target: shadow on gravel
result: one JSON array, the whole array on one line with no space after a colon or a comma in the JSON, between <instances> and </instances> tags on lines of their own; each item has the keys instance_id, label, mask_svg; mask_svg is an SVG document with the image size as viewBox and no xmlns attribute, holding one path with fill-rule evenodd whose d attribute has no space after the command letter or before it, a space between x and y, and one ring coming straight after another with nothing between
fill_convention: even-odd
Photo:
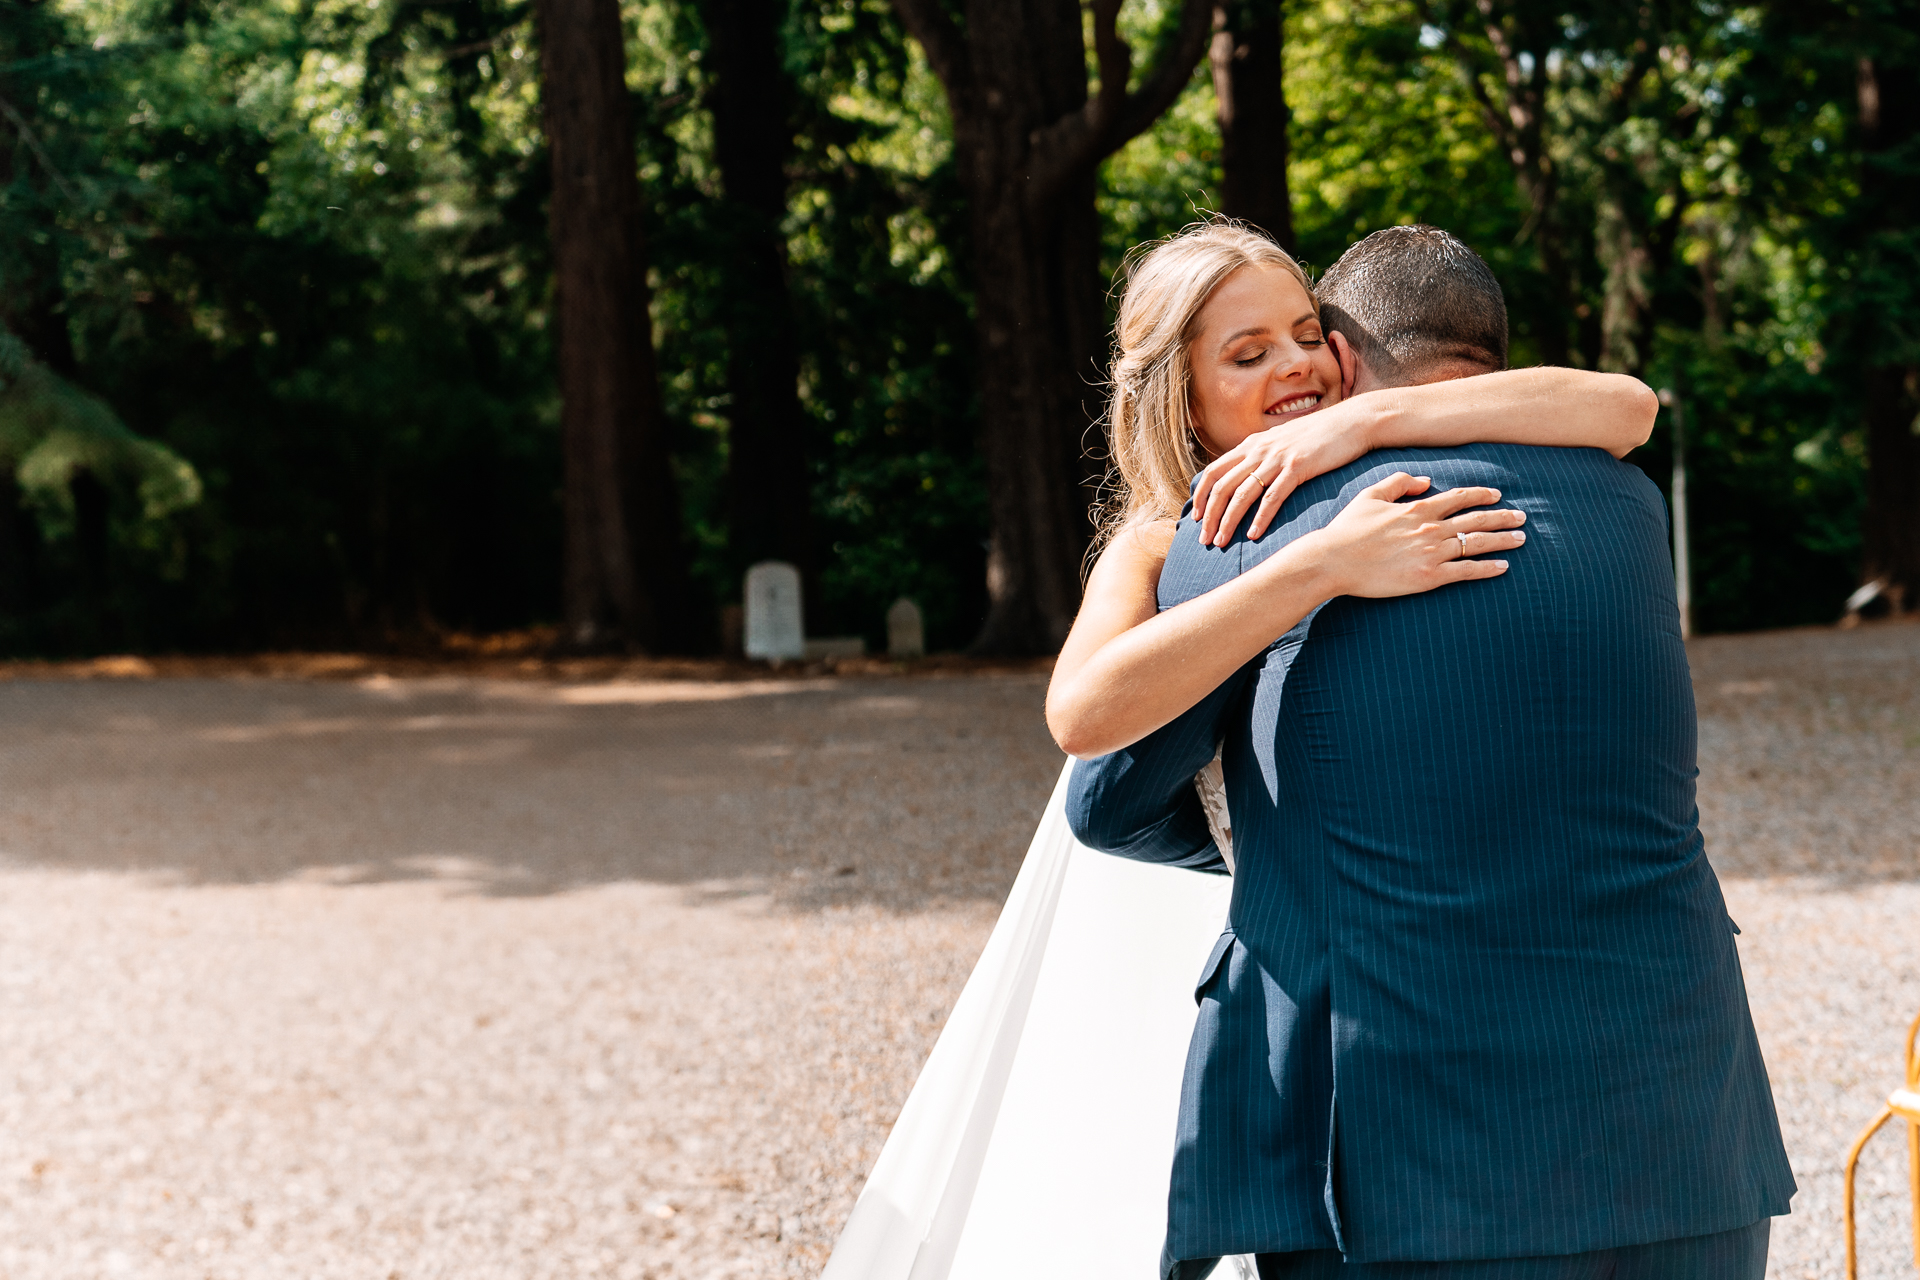
<instances>
[{"instance_id":1,"label":"shadow on gravel","mask_svg":"<svg viewBox=\"0 0 1920 1280\"><path fill-rule=\"evenodd\" d=\"M496 896L534 895L623 880L680 885L708 901L761 893L796 911L867 902L905 910L952 900L1000 900L1011 882L1063 761L1042 724L1043 674L896 678L565 683L456 677L359 680L193 679L0 682L0 860L18 865L157 873L194 883L437 881ZM1709 854L1724 877L1805 876L1846 884L1920 879L1920 625L1887 624L1703 639L1691 649L1701 715L1701 807Z\"/></svg>"},{"instance_id":2,"label":"shadow on gravel","mask_svg":"<svg viewBox=\"0 0 1920 1280\"><path fill-rule=\"evenodd\" d=\"M952 677L568 684L447 677L346 682L243 679L0 682L0 860L14 865L158 873L190 883L441 881L498 896L535 895L621 880L677 884L710 899L764 892L793 910L864 901L909 910L938 900L1000 899L1010 884L1063 761L1040 719L1045 676L1032 673Z\"/></svg>"}]
</instances>

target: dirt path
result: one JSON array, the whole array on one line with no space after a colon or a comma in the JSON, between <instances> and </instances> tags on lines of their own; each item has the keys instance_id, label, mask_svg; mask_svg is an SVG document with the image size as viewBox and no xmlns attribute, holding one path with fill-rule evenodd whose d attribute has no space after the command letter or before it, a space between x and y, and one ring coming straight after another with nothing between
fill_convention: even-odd
<instances>
[{"instance_id":1,"label":"dirt path","mask_svg":"<svg viewBox=\"0 0 1920 1280\"><path fill-rule=\"evenodd\" d=\"M813 1276L982 941L1060 763L1039 722L1039 673L662 682L641 671L582 681L358 673L352 679L207 678L0 681L0 1280L91 1277L764 1277ZM1774 1275L1838 1277L1838 1155L1898 1072L1898 1035L1920 1000L1920 627L1704 640L1693 651L1702 708L1703 815L1742 935L1750 986L1803 1190L1794 1217L1777 1224ZM1866 1174L1872 1277L1906 1274L1903 1151L1887 1140Z\"/></svg>"}]
</instances>

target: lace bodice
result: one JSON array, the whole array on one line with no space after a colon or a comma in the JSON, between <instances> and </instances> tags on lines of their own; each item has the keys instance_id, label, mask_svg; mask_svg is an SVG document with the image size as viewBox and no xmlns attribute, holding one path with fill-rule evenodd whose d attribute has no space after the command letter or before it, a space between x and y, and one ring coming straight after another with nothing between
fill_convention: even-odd
<instances>
[{"instance_id":1,"label":"lace bodice","mask_svg":"<svg viewBox=\"0 0 1920 1280\"><path fill-rule=\"evenodd\" d=\"M1235 870L1230 812L1224 787L1224 776L1221 750L1216 750L1215 757L1194 777L1194 785L1203 805L1211 832L1231 874Z\"/></svg>"}]
</instances>

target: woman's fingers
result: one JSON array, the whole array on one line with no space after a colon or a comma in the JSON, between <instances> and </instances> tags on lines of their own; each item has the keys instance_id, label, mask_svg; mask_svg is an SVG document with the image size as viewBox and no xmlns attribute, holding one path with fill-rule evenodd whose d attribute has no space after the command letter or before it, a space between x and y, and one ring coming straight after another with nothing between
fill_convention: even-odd
<instances>
[{"instance_id":1,"label":"woman's fingers","mask_svg":"<svg viewBox=\"0 0 1920 1280\"><path fill-rule=\"evenodd\" d=\"M1227 455L1210 463L1201 471L1199 481L1192 500L1192 512L1196 519L1202 518L1212 494L1222 474L1232 466L1235 460L1232 455Z\"/></svg>"},{"instance_id":2,"label":"woman's fingers","mask_svg":"<svg viewBox=\"0 0 1920 1280\"><path fill-rule=\"evenodd\" d=\"M1455 560L1439 567L1439 574L1442 580L1438 585L1445 585L1456 582L1484 579L1502 575L1508 570L1508 560Z\"/></svg>"},{"instance_id":3,"label":"woman's fingers","mask_svg":"<svg viewBox=\"0 0 1920 1280\"><path fill-rule=\"evenodd\" d=\"M1518 528L1526 523L1527 517L1525 512L1510 508L1472 511L1438 522L1440 528L1450 535L1454 533L1473 533Z\"/></svg>"},{"instance_id":4,"label":"woman's fingers","mask_svg":"<svg viewBox=\"0 0 1920 1280\"><path fill-rule=\"evenodd\" d=\"M1449 540L1449 546L1445 548L1453 553L1453 558L1471 558L1495 552L1510 551L1524 544L1526 537L1525 533L1518 530L1455 533Z\"/></svg>"},{"instance_id":5,"label":"woman's fingers","mask_svg":"<svg viewBox=\"0 0 1920 1280\"><path fill-rule=\"evenodd\" d=\"M1216 460L1210 469L1214 468L1211 485L1203 503L1198 500L1201 495L1196 495L1195 515L1201 525L1203 545L1211 545L1220 520L1232 498L1254 469L1253 461L1243 455L1229 453Z\"/></svg>"},{"instance_id":6,"label":"woman's fingers","mask_svg":"<svg viewBox=\"0 0 1920 1280\"><path fill-rule=\"evenodd\" d=\"M1286 499L1297 486L1290 468L1269 483L1248 527L1248 540L1258 540L1272 523Z\"/></svg>"},{"instance_id":7,"label":"woman's fingers","mask_svg":"<svg viewBox=\"0 0 1920 1280\"><path fill-rule=\"evenodd\" d=\"M1269 478L1263 477L1257 469L1251 474L1246 489L1241 491L1223 514L1211 544L1221 546L1229 545L1245 509L1240 505L1243 499L1252 507L1252 518L1248 528L1248 540L1258 540L1296 485L1291 468L1284 466L1279 475Z\"/></svg>"},{"instance_id":8,"label":"woman's fingers","mask_svg":"<svg viewBox=\"0 0 1920 1280\"><path fill-rule=\"evenodd\" d=\"M1424 518L1435 520L1443 520L1471 507L1488 506L1499 501L1501 494L1499 490L1489 487L1473 486L1445 491L1422 500L1418 505Z\"/></svg>"},{"instance_id":9,"label":"woman's fingers","mask_svg":"<svg viewBox=\"0 0 1920 1280\"><path fill-rule=\"evenodd\" d=\"M1225 546L1231 541L1233 531L1243 516L1260 500L1265 488L1257 474L1249 472L1239 485L1235 488L1218 521L1214 522L1216 531L1211 539L1212 545Z\"/></svg>"},{"instance_id":10,"label":"woman's fingers","mask_svg":"<svg viewBox=\"0 0 1920 1280\"><path fill-rule=\"evenodd\" d=\"M1431 484L1430 478L1412 476L1403 472L1397 472L1363 489L1354 500L1367 499L1389 502L1394 502L1403 497L1424 492Z\"/></svg>"}]
</instances>

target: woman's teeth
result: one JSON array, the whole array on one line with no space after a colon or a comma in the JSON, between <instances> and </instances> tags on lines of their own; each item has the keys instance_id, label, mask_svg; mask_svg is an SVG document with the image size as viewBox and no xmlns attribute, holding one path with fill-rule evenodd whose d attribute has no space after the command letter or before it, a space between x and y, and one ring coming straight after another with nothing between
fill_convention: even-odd
<instances>
[{"instance_id":1,"label":"woman's teeth","mask_svg":"<svg viewBox=\"0 0 1920 1280\"><path fill-rule=\"evenodd\" d=\"M1284 414L1309 409L1317 405L1322 397L1318 395L1305 395L1281 402L1267 412Z\"/></svg>"}]
</instances>

